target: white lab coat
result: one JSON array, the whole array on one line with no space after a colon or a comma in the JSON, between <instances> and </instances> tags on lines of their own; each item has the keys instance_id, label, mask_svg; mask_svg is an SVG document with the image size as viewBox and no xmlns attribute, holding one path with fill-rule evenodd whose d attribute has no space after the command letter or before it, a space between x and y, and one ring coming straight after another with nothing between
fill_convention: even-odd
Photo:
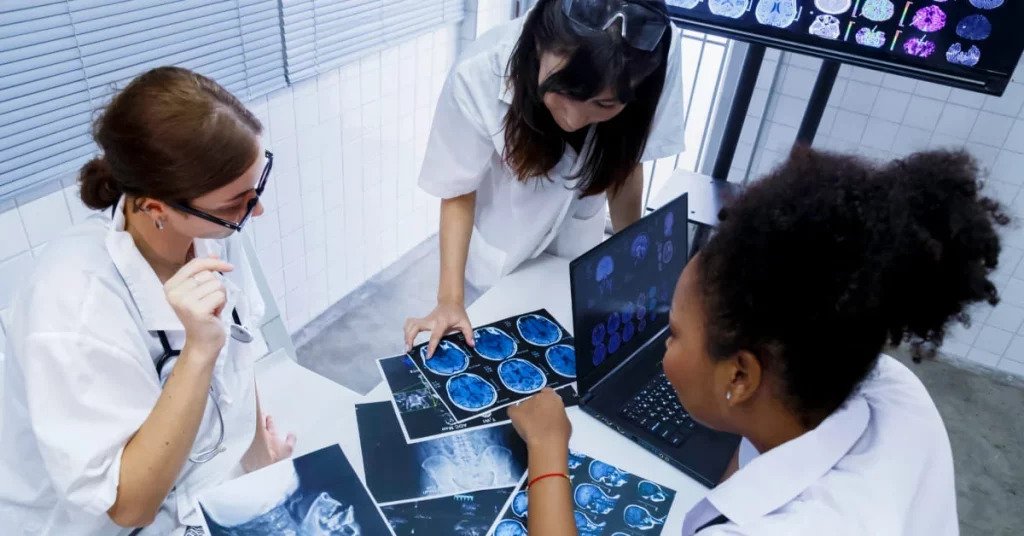
<instances>
[{"instance_id":1,"label":"white lab coat","mask_svg":"<svg viewBox=\"0 0 1024 536\"><path fill-rule=\"evenodd\" d=\"M604 194L580 199L573 179L584 162L570 146L549 174L551 181L541 178L525 183L518 181L502 160L505 142L502 123L512 101L506 81L506 65L520 35L525 18L520 18L490 31L468 46L450 73L439 98L419 181L420 188L433 196L448 199L476 191L476 211L466 270L467 281L479 289L486 289L527 260L547 251L571 259L600 243L604 232L606 199ZM678 154L684 150L684 114L679 30L673 26L665 83L642 161L649 161ZM583 152L588 150L593 132L591 128Z\"/></svg>"},{"instance_id":2,"label":"white lab coat","mask_svg":"<svg viewBox=\"0 0 1024 536\"><path fill-rule=\"evenodd\" d=\"M924 386L914 374L895 359L882 355L872 373L843 406L810 432L760 455L748 441L741 442L739 471L707 494L685 517L683 535L687 536L722 514L731 521L699 531L698 536L954 536L959 534L951 448L944 424Z\"/></svg>"},{"instance_id":3,"label":"white lab coat","mask_svg":"<svg viewBox=\"0 0 1024 536\"><path fill-rule=\"evenodd\" d=\"M164 329L173 350L182 349L185 329L166 300L161 283L124 228L123 199L110 219L109 213L95 215L49 244L16 299L5 364L4 413L0 430L0 525L4 534L52 534L61 536L127 533L105 514L116 499L121 459L126 444L143 423L162 393L154 364L163 351L155 332ZM154 522L143 534L181 534L184 525L201 525L193 504L196 493L239 472L239 460L253 439L256 423L253 347L228 337L216 364L212 383L224 417L226 450L206 464L187 463ZM231 310L236 307L243 324L254 327L262 316L264 307L238 234L223 240L195 240L196 255L217 254L235 267L223 277L228 295L224 315L225 329L232 323ZM218 431L214 406L209 400L196 442L199 452L215 444Z\"/></svg>"}]
</instances>

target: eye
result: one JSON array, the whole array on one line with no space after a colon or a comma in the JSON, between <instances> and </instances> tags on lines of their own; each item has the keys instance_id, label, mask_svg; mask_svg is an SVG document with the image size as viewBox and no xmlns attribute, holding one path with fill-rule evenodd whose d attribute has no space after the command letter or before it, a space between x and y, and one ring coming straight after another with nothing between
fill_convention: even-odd
<instances>
[{"instance_id":1,"label":"eye","mask_svg":"<svg viewBox=\"0 0 1024 536\"><path fill-rule=\"evenodd\" d=\"M600 102L595 102L595 105L600 108L605 109L611 109L615 107L615 104L606 103Z\"/></svg>"}]
</instances>

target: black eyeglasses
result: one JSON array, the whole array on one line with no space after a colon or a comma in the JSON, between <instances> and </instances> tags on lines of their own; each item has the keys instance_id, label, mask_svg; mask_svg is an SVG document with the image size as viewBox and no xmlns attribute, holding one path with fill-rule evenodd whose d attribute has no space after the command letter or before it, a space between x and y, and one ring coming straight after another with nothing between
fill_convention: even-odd
<instances>
[{"instance_id":1,"label":"black eyeglasses","mask_svg":"<svg viewBox=\"0 0 1024 536\"><path fill-rule=\"evenodd\" d=\"M223 219L192 207L185 203L167 202L168 205L177 210L192 215L235 231L240 232L255 208L265 188L273 163L273 154L269 151L265 151L266 163L259 180L254 190L256 195L251 199L247 203L246 211L240 221L234 222Z\"/></svg>"},{"instance_id":2,"label":"black eyeglasses","mask_svg":"<svg viewBox=\"0 0 1024 536\"><path fill-rule=\"evenodd\" d=\"M656 48L669 24L667 16L648 7L625 0L562 0L562 12L572 22L589 30L605 32L617 19L621 19L621 35L624 41L634 48L649 52Z\"/></svg>"}]
</instances>

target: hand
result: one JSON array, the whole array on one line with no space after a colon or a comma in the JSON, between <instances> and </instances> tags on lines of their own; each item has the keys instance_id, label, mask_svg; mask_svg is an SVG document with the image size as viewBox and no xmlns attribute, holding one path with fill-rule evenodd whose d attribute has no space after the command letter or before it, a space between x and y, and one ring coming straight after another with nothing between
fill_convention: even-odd
<instances>
[{"instance_id":1,"label":"hand","mask_svg":"<svg viewBox=\"0 0 1024 536\"><path fill-rule=\"evenodd\" d=\"M548 448L567 449L572 430L562 399L553 389L546 387L541 392L517 405L508 407L508 414L514 427L531 450Z\"/></svg>"},{"instance_id":2,"label":"hand","mask_svg":"<svg viewBox=\"0 0 1024 536\"><path fill-rule=\"evenodd\" d=\"M432 357L442 337L447 334L454 331L461 331L470 347L475 347L473 331L465 307L460 304L450 303L439 303L435 309L427 316L423 318L413 318L407 319L404 328L406 351L411 350L416 335L424 331L431 331L426 357L428 359Z\"/></svg>"},{"instance_id":3,"label":"hand","mask_svg":"<svg viewBox=\"0 0 1024 536\"><path fill-rule=\"evenodd\" d=\"M292 456L293 450L296 443L296 436L290 432L283 441L278 435L273 419L270 415L263 416L261 415L253 441L250 447L241 459L242 468L247 473L257 470Z\"/></svg>"},{"instance_id":4,"label":"hand","mask_svg":"<svg viewBox=\"0 0 1024 536\"><path fill-rule=\"evenodd\" d=\"M192 259L164 284L164 290L168 302L185 328L186 344L194 348L200 348L213 357L218 355L226 340L226 332L220 318L220 314L226 302L226 291L216 272L228 272L234 269L231 265L215 257Z\"/></svg>"}]
</instances>

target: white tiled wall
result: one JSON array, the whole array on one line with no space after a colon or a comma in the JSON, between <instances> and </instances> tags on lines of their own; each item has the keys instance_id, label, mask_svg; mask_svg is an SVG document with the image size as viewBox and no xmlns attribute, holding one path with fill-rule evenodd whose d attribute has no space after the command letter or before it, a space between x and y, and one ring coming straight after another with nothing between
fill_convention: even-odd
<instances>
[{"instance_id":1,"label":"white tiled wall","mask_svg":"<svg viewBox=\"0 0 1024 536\"><path fill-rule=\"evenodd\" d=\"M814 144L818 147L854 153L877 159L896 158L921 149L949 147L967 148L988 172L988 195L999 198L1019 221L1004 232L1003 253L994 280L1001 291L1002 303L996 307L981 305L973 309L973 327L952 329L942 352L1024 377L1024 192L1024 81L1014 79L1002 97L993 97L859 68L843 66L835 85ZM785 157L794 140L821 61L789 53L783 54L779 79L770 96L764 123L759 126L766 133L754 152L751 178L761 174Z\"/></svg>"},{"instance_id":2,"label":"white tiled wall","mask_svg":"<svg viewBox=\"0 0 1024 536\"><path fill-rule=\"evenodd\" d=\"M247 104L265 125L264 143L275 155L274 169L265 194L266 215L252 222L246 231L254 240L264 270L289 329L294 331L437 230L439 204L418 189L416 180L437 98L458 46L459 29L453 26L430 33ZM13 291L32 267L34 257L49 240L90 213L79 201L73 175L48 188L0 208L0 316L10 307ZM5 340L0 329L0 349Z\"/></svg>"}]
</instances>

